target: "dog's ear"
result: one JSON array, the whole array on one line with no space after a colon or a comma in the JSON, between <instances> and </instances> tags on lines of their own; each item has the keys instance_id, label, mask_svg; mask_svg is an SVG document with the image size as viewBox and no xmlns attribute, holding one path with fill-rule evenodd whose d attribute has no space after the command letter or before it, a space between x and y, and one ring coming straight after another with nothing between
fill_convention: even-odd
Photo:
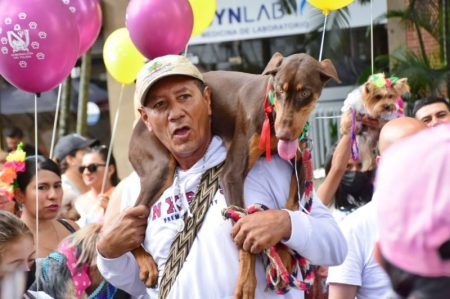
<instances>
[{"instance_id":1,"label":"dog's ear","mask_svg":"<svg viewBox=\"0 0 450 299\"><path fill-rule=\"evenodd\" d=\"M141 114L141 118L140 119L136 125L140 125L140 123L144 124L149 132L152 132L152 127L149 121L148 120L148 116L147 112L144 107L139 107L141 108L138 108L139 113Z\"/></svg>"},{"instance_id":2,"label":"dog's ear","mask_svg":"<svg viewBox=\"0 0 450 299\"><path fill-rule=\"evenodd\" d=\"M327 59L320 61L321 71L320 69L321 79L323 83L324 83L328 81L330 79L332 79L338 83L342 83L341 82L338 77L337 72L331 60Z\"/></svg>"},{"instance_id":3,"label":"dog's ear","mask_svg":"<svg viewBox=\"0 0 450 299\"><path fill-rule=\"evenodd\" d=\"M282 54L278 52L276 52L272 57L262 73L263 75L274 74L277 72L284 58Z\"/></svg>"},{"instance_id":4,"label":"dog's ear","mask_svg":"<svg viewBox=\"0 0 450 299\"><path fill-rule=\"evenodd\" d=\"M408 82L407 83L407 78L401 78L393 85L394 89L398 92L399 95L402 95L406 93L410 92L410 88Z\"/></svg>"},{"instance_id":5,"label":"dog's ear","mask_svg":"<svg viewBox=\"0 0 450 299\"><path fill-rule=\"evenodd\" d=\"M371 88L372 83L368 81L369 82L366 82L363 86L363 95L367 95L370 94Z\"/></svg>"}]
</instances>

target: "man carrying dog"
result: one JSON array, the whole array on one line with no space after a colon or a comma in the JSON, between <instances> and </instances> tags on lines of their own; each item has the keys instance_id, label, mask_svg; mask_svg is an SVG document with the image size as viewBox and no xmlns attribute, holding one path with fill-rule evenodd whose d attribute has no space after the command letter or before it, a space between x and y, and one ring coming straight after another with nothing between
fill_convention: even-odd
<instances>
[{"instance_id":1,"label":"man carrying dog","mask_svg":"<svg viewBox=\"0 0 450 299\"><path fill-rule=\"evenodd\" d=\"M150 209L144 206L130 207L121 212L114 223L107 224L98 242L98 266L103 276L114 285L140 298L158 298L164 281L161 277L169 263L168 258L171 246L178 232L184 230L183 216L197 217L196 206L203 204L196 195L206 173L214 175L214 170L226 159L226 148L221 138L211 135L211 90L204 84L202 73L183 56L168 55L154 59L145 65L138 76L136 87L136 95L142 105L139 110L142 118L147 127L171 153L177 162L174 181ZM239 271L239 249L258 254L281 241L315 264L326 265L336 265L342 262L346 253L345 241L333 217L314 195L311 212L280 210L286 204L292 172L291 165L276 156L270 161L260 159L250 171L245 180L244 188L246 206L255 203L262 203L272 210L257 212L243 217L233 226L231 222L223 219L221 212L227 206L221 188L214 192L212 199L207 206L202 226L195 235L186 259L180 261L182 266L171 287L167 298L232 298L248 298L249 291L242 290L242 294L234 293ZM139 270L131 251L142 243L158 265L159 279L157 288L146 288L139 278ZM265 272L260 257L256 261L257 285L254 298L273 298L275 293L265 290ZM303 298L304 291L292 289L278 298Z\"/></svg>"}]
</instances>

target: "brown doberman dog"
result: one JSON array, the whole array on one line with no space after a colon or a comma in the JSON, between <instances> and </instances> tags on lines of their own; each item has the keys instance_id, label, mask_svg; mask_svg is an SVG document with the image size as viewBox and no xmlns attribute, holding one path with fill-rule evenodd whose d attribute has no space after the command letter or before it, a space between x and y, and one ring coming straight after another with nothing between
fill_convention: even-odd
<instances>
[{"instance_id":1,"label":"brown doberman dog","mask_svg":"<svg viewBox=\"0 0 450 299\"><path fill-rule=\"evenodd\" d=\"M212 133L222 137L227 147L227 157L222 174L221 182L228 205L244 207L243 186L245 175L265 151L259 147L261 131L265 117L264 103L267 86L270 84L276 98L275 105L275 112L269 116L272 122L271 151L276 152L278 139L284 142L294 142L300 136L305 124L319 97L325 83L331 78L339 82L335 68L330 60L318 61L306 54L294 54L285 58L279 53L275 53L261 75L227 71L216 71L204 73L204 81L212 90ZM141 192L136 203L151 206L167 187L172 184L176 161L157 139L146 128L141 120L133 131L129 151L129 158L141 181ZM234 298L253 298L256 285L255 268L255 256L246 251L240 250L240 272ZM157 271L153 261L149 261L146 257L136 256L141 269L141 278L150 286L157 280ZM297 192L291 192L288 208L298 208Z\"/></svg>"}]
</instances>

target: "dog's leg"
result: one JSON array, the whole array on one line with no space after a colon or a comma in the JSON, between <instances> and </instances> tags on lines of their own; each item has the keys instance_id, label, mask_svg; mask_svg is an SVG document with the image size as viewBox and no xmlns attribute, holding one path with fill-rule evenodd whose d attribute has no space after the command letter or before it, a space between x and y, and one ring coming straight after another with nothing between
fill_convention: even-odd
<instances>
[{"instance_id":1,"label":"dog's leg","mask_svg":"<svg viewBox=\"0 0 450 299\"><path fill-rule=\"evenodd\" d=\"M256 256L250 253L240 249L240 267L239 276L237 284L233 298L236 299L253 299L255 296L256 283L255 264L256 260Z\"/></svg>"},{"instance_id":2,"label":"dog's leg","mask_svg":"<svg viewBox=\"0 0 450 299\"><path fill-rule=\"evenodd\" d=\"M222 183L226 200L229 205L235 205L241 207L245 207L243 195L244 195L244 181L245 175L248 169L249 149L249 144L250 136L246 136L247 127L241 127L239 131L234 134L233 142L232 142L227 154L227 158L224 167L222 179ZM256 283L255 262L256 256L243 250L240 250L240 270L234 295L234 299L253 299L255 293ZM249 122L239 121L244 124Z\"/></svg>"},{"instance_id":3,"label":"dog's leg","mask_svg":"<svg viewBox=\"0 0 450 299\"><path fill-rule=\"evenodd\" d=\"M175 160L156 138L155 136L148 131L141 119L134 128L129 149L129 159L135 170L140 177L141 185L140 193L136 202L136 206L140 204L151 207L155 201L159 198L164 190L171 186L176 165ZM155 262L150 254L145 251L141 246L132 251L139 266L140 272L140 279L145 283L147 287L152 287L157 283L158 277L158 270Z\"/></svg>"},{"instance_id":4,"label":"dog's leg","mask_svg":"<svg viewBox=\"0 0 450 299\"><path fill-rule=\"evenodd\" d=\"M156 200L161 196L162 192L171 186L174 170L175 172L176 163L174 159L170 158L165 166L165 170L168 175L162 176L166 179L162 183L162 187L158 187L151 189L147 187L146 180L153 181L151 177L160 173L159 171L155 171L151 176L148 173L146 177L141 177L141 183L142 189L138 199L137 204L142 204L151 207ZM131 252L135 257L139 267L140 275L140 279L144 282L147 287L153 287L157 283L158 277L158 270L155 262L150 254L145 251L142 247L139 247Z\"/></svg>"},{"instance_id":5,"label":"dog's leg","mask_svg":"<svg viewBox=\"0 0 450 299\"><path fill-rule=\"evenodd\" d=\"M158 281L158 269L156 263L150 254L146 252L142 246L140 246L132 251L133 254L139 266L139 277L145 284L149 288L154 287Z\"/></svg>"}]
</instances>

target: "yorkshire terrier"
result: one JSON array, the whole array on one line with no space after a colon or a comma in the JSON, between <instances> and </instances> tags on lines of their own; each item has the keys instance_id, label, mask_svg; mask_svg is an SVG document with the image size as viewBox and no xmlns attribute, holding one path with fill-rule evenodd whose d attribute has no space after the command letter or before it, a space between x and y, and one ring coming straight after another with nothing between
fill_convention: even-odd
<instances>
[{"instance_id":1,"label":"yorkshire terrier","mask_svg":"<svg viewBox=\"0 0 450 299\"><path fill-rule=\"evenodd\" d=\"M344 106L341 110L343 113L340 128L341 134L348 134L355 133L357 145L358 145L362 163L362 171L366 171L372 169L375 165L375 155L374 151L377 147L378 136L382 126L390 120L403 116L403 101L401 96L409 91L409 86L407 82L407 78L400 78L394 77L386 78L382 72L369 77L368 81L358 88L350 93L344 102ZM369 127L364 125L359 121L365 116L373 120L377 120L379 124L377 128Z\"/></svg>"}]
</instances>

